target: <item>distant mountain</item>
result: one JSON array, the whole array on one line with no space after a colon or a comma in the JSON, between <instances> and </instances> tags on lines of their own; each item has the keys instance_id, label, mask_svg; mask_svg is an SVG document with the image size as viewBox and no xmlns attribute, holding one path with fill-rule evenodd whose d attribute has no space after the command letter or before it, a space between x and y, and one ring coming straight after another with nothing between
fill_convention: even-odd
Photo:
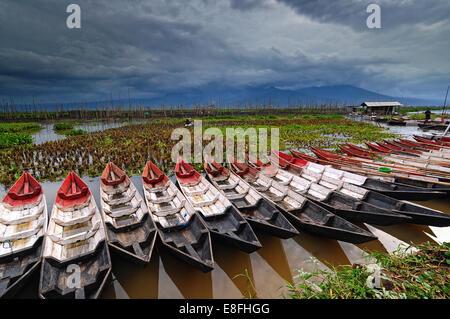
<instances>
[{"instance_id":1,"label":"distant mountain","mask_svg":"<svg viewBox=\"0 0 450 319\"><path fill-rule=\"evenodd\" d=\"M429 106L440 105L441 101L402 97L394 97L381 94L375 92L349 85L338 85L332 86L310 87L295 90L283 89L272 86L244 86L240 88L225 88L219 84L211 84L199 88L163 94L159 97L148 99L124 99L112 101L113 106L141 105L158 108L163 105L168 106L178 106L191 107L195 105L214 105L218 107L227 107L232 106L237 108L247 105L263 105L279 107L294 106L301 104L306 106L326 104L345 105L359 105L365 101L398 101L404 105L421 106ZM94 102L82 103L88 105L89 109L102 108L111 106L111 101L103 101L101 102ZM55 110L55 104L41 104L38 106L44 109L51 110ZM65 105L65 108L71 108L76 109L79 107L77 103L73 103L69 105Z\"/></svg>"},{"instance_id":2,"label":"distant mountain","mask_svg":"<svg viewBox=\"0 0 450 319\"><path fill-rule=\"evenodd\" d=\"M145 105L182 105L191 106L195 104L214 104L220 106L254 104L260 105L265 103L266 105L281 106L296 105L300 103L304 105L329 104L346 105L358 105L365 101L398 101L405 105L439 105L439 101L413 98L404 98L388 96L364 89L348 85L338 85L334 86L309 87L296 90L280 89L273 86L268 86L246 87L238 89L225 89L218 87L206 87L187 91L168 94L161 97L151 99L135 100Z\"/></svg>"}]
</instances>

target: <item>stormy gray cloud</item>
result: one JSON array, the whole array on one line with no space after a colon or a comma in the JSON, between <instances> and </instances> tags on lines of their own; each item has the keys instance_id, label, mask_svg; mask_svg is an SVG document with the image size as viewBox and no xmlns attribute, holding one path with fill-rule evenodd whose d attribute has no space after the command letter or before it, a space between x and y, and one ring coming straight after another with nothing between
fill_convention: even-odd
<instances>
[{"instance_id":1,"label":"stormy gray cloud","mask_svg":"<svg viewBox=\"0 0 450 319\"><path fill-rule=\"evenodd\" d=\"M349 84L392 95L440 98L449 80L449 64L450 40L449 7L446 1L378 1L382 9L382 29L370 30L365 26L367 2L363 1L225 0L220 1L204 0L183 1L179 0L128 1L110 0L72 0L81 6L83 28L70 30L66 26L66 2L57 0L29 1L2 0L0 7L0 97L30 100L33 96L43 102L87 101L123 97L129 93L135 98L154 97L173 92L211 86L236 87L252 85L270 85L292 89L310 86L341 84Z\"/></svg>"}]
</instances>

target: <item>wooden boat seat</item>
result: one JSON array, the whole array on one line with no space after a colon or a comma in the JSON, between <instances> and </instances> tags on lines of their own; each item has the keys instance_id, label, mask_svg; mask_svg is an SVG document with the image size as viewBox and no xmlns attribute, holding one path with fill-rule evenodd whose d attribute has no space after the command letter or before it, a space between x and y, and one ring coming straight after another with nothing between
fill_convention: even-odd
<instances>
[{"instance_id":1,"label":"wooden boat seat","mask_svg":"<svg viewBox=\"0 0 450 319\"><path fill-rule=\"evenodd\" d=\"M175 193L165 196L157 197L155 198L147 196L147 199L151 202L155 204L167 202L173 201L172 200L178 195Z\"/></svg>"},{"instance_id":2,"label":"wooden boat seat","mask_svg":"<svg viewBox=\"0 0 450 319\"><path fill-rule=\"evenodd\" d=\"M185 187L184 188L185 195L190 197L202 195L207 193L210 189L210 184L204 184L203 183L204 187L201 187L202 183L199 183L197 188L196 186L194 190L189 190L189 188L194 188L193 186Z\"/></svg>"},{"instance_id":3,"label":"wooden boat seat","mask_svg":"<svg viewBox=\"0 0 450 319\"><path fill-rule=\"evenodd\" d=\"M124 216L128 216L136 213L139 208L140 210L141 206L141 200L136 200L138 204L131 204L115 209L113 208L112 210L108 211L106 207L103 208L105 213L110 217L113 218L119 218Z\"/></svg>"},{"instance_id":4,"label":"wooden boat seat","mask_svg":"<svg viewBox=\"0 0 450 319\"><path fill-rule=\"evenodd\" d=\"M223 170L223 166L220 165L214 161L210 162L207 162L205 168L208 173L214 176L216 176L222 174Z\"/></svg>"},{"instance_id":5,"label":"wooden boat seat","mask_svg":"<svg viewBox=\"0 0 450 319\"><path fill-rule=\"evenodd\" d=\"M65 227L85 222L91 219L94 214L95 214L95 210L91 207L87 207L81 210L76 210L72 212L68 213L57 211L53 217L51 217L51 220L55 222L57 224L61 226L65 226Z\"/></svg>"},{"instance_id":6,"label":"wooden boat seat","mask_svg":"<svg viewBox=\"0 0 450 319\"><path fill-rule=\"evenodd\" d=\"M24 223L32 221L37 219L43 213L45 206L45 202L41 194L41 197L40 199L27 208L17 209L9 209L14 208L4 203L0 204L0 223L6 225L15 225ZM15 208L20 208L19 206L15 206ZM8 209L5 205L9 206Z\"/></svg>"},{"instance_id":7,"label":"wooden boat seat","mask_svg":"<svg viewBox=\"0 0 450 319\"><path fill-rule=\"evenodd\" d=\"M220 197L220 193L216 193L212 199L208 200L200 201L196 201L193 197L192 200L192 205L195 207L201 207L210 206L214 204L218 201Z\"/></svg>"},{"instance_id":8,"label":"wooden boat seat","mask_svg":"<svg viewBox=\"0 0 450 319\"><path fill-rule=\"evenodd\" d=\"M143 184L145 189L145 190L151 193L155 193L167 191L165 190L169 187L170 183L165 183L163 186L159 187L151 187L145 183Z\"/></svg>"},{"instance_id":9,"label":"wooden boat seat","mask_svg":"<svg viewBox=\"0 0 450 319\"><path fill-rule=\"evenodd\" d=\"M237 179L234 181L230 181L231 178L228 178L229 183L227 184L218 185L219 189L224 190L233 189L241 182Z\"/></svg>"},{"instance_id":10,"label":"wooden boat seat","mask_svg":"<svg viewBox=\"0 0 450 319\"><path fill-rule=\"evenodd\" d=\"M303 193L307 192L310 188L311 186L311 182L306 179L302 177L295 176L290 184L288 185L289 187L297 192Z\"/></svg>"},{"instance_id":11,"label":"wooden boat seat","mask_svg":"<svg viewBox=\"0 0 450 319\"><path fill-rule=\"evenodd\" d=\"M332 190L317 184L311 184L311 186L309 190L308 189L308 194L322 201L328 198L329 194L333 191Z\"/></svg>"},{"instance_id":12,"label":"wooden boat seat","mask_svg":"<svg viewBox=\"0 0 450 319\"><path fill-rule=\"evenodd\" d=\"M46 216L41 215L39 219L26 223L17 225L7 226L0 224L0 242L14 241L30 237L36 234L44 227L46 220Z\"/></svg>"},{"instance_id":13,"label":"wooden boat seat","mask_svg":"<svg viewBox=\"0 0 450 319\"><path fill-rule=\"evenodd\" d=\"M62 245L63 246L71 244L79 241L86 240L94 236L96 233L100 228L100 223L98 220L91 229L69 236L65 237L61 237L53 234L49 235L49 238L56 244Z\"/></svg>"},{"instance_id":14,"label":"wooden boat seat","mask_svg":"<svg viewBox=\"0 0 450 319\"><path fill-rule=\"evenodd\" d=\"M185 199L182 199L179 205L177 206L173 206L171 205L167 207L169 208L161 208L157 211L152 211L152 214L157 216L160 217L166 217L168 216L177 214L178 212L184 208L185 203Z\"/></svg>"},{"instance_id":15,"label":"wooden boat seat","mask_svg":"<svg viewBox=\"0 0 450 319\"><path fill-rule=\"evenodd\" d=\"M129 188L128 191L121 196L117 198L114 198L114 196L108 195L104 193L101 194L102 199L111 206L117 206L126 203L130 202L135 196L136 190L135 188Z\"/></svg>"},{"instance_id":16,"label":"wooden boat seat","mask_svg":"<svg viewBox=\"0 0 450 319\"><path fill-rule=\"evenodd\" d=\"M348 183L345 182L339 192L360 200L364 198L369 191L365 189L352 184Z\"/></svg>"},{"instance_id":17,"label":"wooden boat seat","mask_svg":"<svg viewBox=\"0 0 450 319\"><path fill-rule=\"evenodd\" d=\"M242 176L249 172L249 168L247 167L243 167L243 165L239 163L235 160L231 164L233 170L237 175Z\"/></svg>"},{"instance_id":18,"label":"wooden boat seat","mask_svg":"<svg viewBox=\"0 0 450 319\"><path fill-rule=\"evenodd\" d=\"M294 175L287 176L280 174L275 174L276 178L280 180L279 182L280 184L285 186L289 185L292 181L294 177Z\"/></svg>"},{"instance_id":19,"label":"wooden boat seat","mask_svg":"<svg viewBox=\"0 0 450 319\"><path fill-rule=\"evenodd\" d=\"M169 228L176 227L182 225L186 225L189 221L192 216L191 216L183 206L177 213L165 216L160 217L156 217L155 221L159 223L163 228ZM154 217L157 215L153 215Z\"/></svg>"}]
</instances>

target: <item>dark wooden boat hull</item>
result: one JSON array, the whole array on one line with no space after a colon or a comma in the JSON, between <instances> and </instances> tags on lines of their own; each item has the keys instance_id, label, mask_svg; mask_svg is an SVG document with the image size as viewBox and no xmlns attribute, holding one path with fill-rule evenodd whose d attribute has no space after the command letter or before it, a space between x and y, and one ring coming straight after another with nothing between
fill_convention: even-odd
<instances>
[{"instance_id":1,"label":"dark wooden boat hull","mask_svg":"<svg viewBox=\"0 0 450 319\"><path fill-rule=\"evenodd\" d=\"M145 214L141 222L121 229L117 229L113 227L109 223L105 223L106 227L105 228L109 246L111 249L111 253L115 253L132 262L139 264L144 265L150 262L157 235L156 229L149 214Z\"/></svg>"},{"instance_id":2,"label":"dark wooden boat hull","mask_svg":"<svg viewBox=\"0 0 450 319\"><path fill-rule=\"evenodd\" d=\"M434 189L430 189L422 188L414 186L397 183L389 183L368 178L365 183L361 186L369 190L378 192L385 195L401 200L413 200L424 201L432 199L437 199L442 198L447 196L447 192L439 191Z\"/></svg>"},{"instance_id":3,"label":"dark wooden boat hull","mask_svg":"<svg viewBox=\"0 0 450 319\"><path fill-rule=\"evenodd\" d=\"M44 258L41 270L41 274L39 290L39 296L44 299L64 298L65 299L97 299L100 295L105 285L111 274L111 261L107 244L104 239L92 253L66 261L62 263L51 257ZM69 288L66 284L73 273L67 272L67 267L74 264L79 266L81 270L81 284L79 289L75 288Z\"/></svg>"},{"instance_id":4,"label":"dark wooden boat hull","mask_svg":"<svg viewBox=\"0 0 450 319\"><path fill-rule=\"evenodd\" d=\"M241 214L250 224L252 228L255 228L274 236L284 239L290 238L300 233L297 230L287 219L276 206L262 197L253 205L249 204L245 198L231 199L230 200L235 206ZM207 174L207 179L220 190L218 187L216 182ZM226 196L226 191L221 190L222 193Z\"/></svg>"},{"instance_id":5,"label":"dark wooden boat hull","mask_svg":"<svg viewBox=\"0 0 450 319\"><path fill-rule=\"evenodd\" d=\"M350 197L335 193L331 193L329 197L325 200L321 201L308 196L308 198L312 200L316 203L337 215L351 222L364 222L370 224L385 226L408 222L411 218L411 217L383 209L373 205L360 201L356 201Z\"/></svg>"},{"instance_id":6,"label":"dark wooden boat hull","mask_svg":"<svg viewBox=\"0 0 450 319\"><path fill-rule=\"evenodd\" d=\"M211 236L209 231L197 214L192 216L188 224L187 225L171 229L165 229L158 226L158 230L160 246L169 251L178 258L198 269L204 272L210 272L214 267L214 263L211 240Z\"/></svg>"},{"instance_id":7,"label":"dark wooden boat hull","mask_svg":"<svg viewBox=\"0 0 450 319\"><path fill-rule=\"evenodd\" d=\"M237 207L241 213L251 225L252 227L260 230L277 237L284 239L290 238L299 234L295 227L293 226L277 207L264 199L260 199L255 207L242 207L244 208ZM262 216L267 216L267 218L260 217Z\"/></svg>"},{"instance_id":8,"label":"dark wooden boat hull","mask_svg":"<svg viewBox=\"0 0 450 319\"><path fill-rule=\"evenodd\" d=\"M20 291L34 272L39 269L40 264L41 265L43 245L43 236L34 243L34 245L25 251L7 257L0 260L0 298L12 298Z\"/></svg>"},{"instance_id":9,"label":"dark wooden boat hull","mask_svg":"<svg viewBox=\"0 0 450 319\"><path fill-rule=\"evenodd\" d=\"M374 192L369 192L364 199L367 202L375 205L411 217L410 223L434 226L441 227L445 227L450 226L450 215L423 207L411 204L406 202L400 201L390 197Z\"/></svg>"},{"instance_id":10,"label":"dark wooden boat hull","mask_svg":"<svg viewBox=\"0 0 450 319\"><path fill-rule=\"evenodd\" d=\"M246 220L241 215L234 206L230 206L223 214L207 218L200 216L210 231L213 239L215 239L239 249L247 253L254 252L262 247L253 230Z\"/></svg>"},{"instance_id":11,"label":"dark wooden boat hull","mask_svg":"<svg viewBox=\"0 0 450 319\"><path fill-rule=\"evenodd\" d=\"M373 234L354 225L342 218L333 214L324 208L308 200L301 209L294 211L286 212L288 219L300 230L304 230L316 235L329 238L356 244L362 243L378 239ZM318 217L322 217L324 222L318 221ZM312 218L307 215L313 216Z\"/></svg>"},{"instance_id":12,"label":"dark wooden boat hull","mask_svg":"<svg viewBox=\"0 0 450 319\"><path fill-rule=\"evenodd\" d=\"M443 131L447 128L448 124L420 124L420 123L418 124L419 128L426 130L438 130Z\"/></svg>"},{"instance_id":13,"label":"dark wooden boat hull","mask_svg":"<svg viewBox=\"0 0 450 319\"><path fill-rule=\"evenodd\" d=\"M404 121L391 121L393 120L387 122L387 124L391 126L406 126L406 122Z\"/></svg>"},{"instance_id":14,"label":"dark wooden boat hull","mask_svg":"<svg viewBox=\"0 0 450 319\"><path fill-rule=\"evenodd\" d=\"M406 178L400 177L396 177L395 179L396 183L404 184L410 186L414 186L418 187L432 190L438 192L444 192L448 195L450 195L450 185L437 184L437 183L430 182L417 180ZM421 199L414 197L410 198L413 200L419 201Z\"/></svg>"}]
</instances>

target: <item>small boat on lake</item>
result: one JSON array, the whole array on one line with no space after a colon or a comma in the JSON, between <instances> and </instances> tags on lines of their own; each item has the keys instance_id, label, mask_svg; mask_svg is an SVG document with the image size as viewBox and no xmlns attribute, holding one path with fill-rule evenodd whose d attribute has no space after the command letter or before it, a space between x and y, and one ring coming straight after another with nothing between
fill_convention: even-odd
<instances>
[{"instance_id":1,"label":"small boat on lake","mask_svg":"<svg viewBox=\"0 0 450 319\"><path fill-rule=\"evenodd\" d=\"M263 174L259 170L244 163L239 163L235 158L228 158L228 164L230 169L267 199L277 205L286 215L292 224L301 230L307 231L316 235L353 243L361 243L377 239L375 236L327 210L321 206L309 200L304 196L292 190L278 182L274 179Z\"/></svg>"},{"instance_id":2,"label":"small boat on lake","mask_svg":"<svg viewBox=\"0 0 450 319\"><path fill-rule=\"evenodd\" d=\"M102 217L90 189L74 172L70 172L57 192L50 219L45 241L39 288L39 294L41 298L61 298L94 299L99 297L111 273L112 266Z\"/></svg>"},{"instance_id":3,"label":"small boat on lake","mask_svg":"<svg viewBox=\"0 0 450 319\"><path fill-rule=\"evenodd\" d=\"M105 225L106 234L109 246L112 252L116 252L128 259L135 262L145 264L150 261L157 235L156 229L152 219L148 212L148 208L141 195L129 178L122 170L113 163L108 163L101 177L100 184L100 194L102 215Z\"/></svg>"},{"instance_id":4,"label":"small boat on lake","mask_svg":"<svg viewBox=\"0 0 450 319\"><path fill-rule=\"evenodd\" d=\"M260 229L280 238L289 238L299 234L296 229L275 205L263 197L254 189L243 180L223 166L212 159L206 158L204 166L209 181L238 208L239 211L253 227Z\"/></svg>"},{"instance_id":5,"label":"small boat on lake","mask_svg":"<svg viewBox=\"0 0 450 319\"><path fill-rule=\"evenodd\" d=\"M210 271L214 268L214 263L211 240L211 236L208 228L182 193L169 178L165 175L151 162L147 162L142 177L145 200L156 226L162 245L172 253L182 260L195 267L205 272Z\"/></svg>"},{"instance_id":6,"label":"small boat on lake","mask_svg":"<svg viewBox=\"0 0 450 319\"><path fill-rule=\"evenodd\" d=\"M48 220L46 199L42 187L29 173L25 172L10 189L0 204L0 298L11 298L19 291L34 272L38 269L41 264L44 238L47 227Z\"/></svg>"},{"instance_id":7,"label":"small boat on lake","mask_svg":"<svg viewBox=\"0 0 450 319\"><path fill-rule=\"evenodd\" d=\"M260 248L261 245L253 230L246 220L229 200L191 166L180 157L177 162L175 172L179 186L189 202L197 211L205 222L213 237L237 248L245 252L250 253Z\"/></svg>"}]
</instances>

